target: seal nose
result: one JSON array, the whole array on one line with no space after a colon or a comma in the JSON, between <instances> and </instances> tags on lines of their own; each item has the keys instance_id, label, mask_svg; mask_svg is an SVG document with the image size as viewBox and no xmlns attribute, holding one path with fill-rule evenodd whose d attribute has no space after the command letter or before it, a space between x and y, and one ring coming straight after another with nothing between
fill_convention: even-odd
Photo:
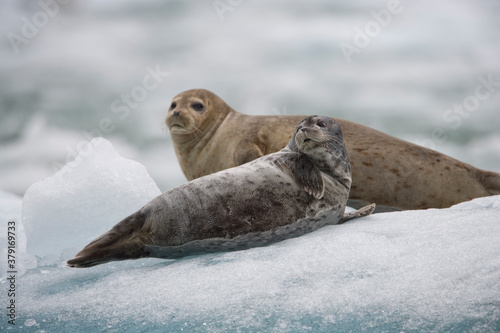
<instances>
[{"instance_id":1,"label":"seal nose","mask_svg":"<svg viewBox=\"0 0 500 333\"><path fill-rule=\"evenodd\" d=\"M179 116L181 112L182 111L174 111L173 114L173 116Z\"/></svg>"},{"instance_id":2,"label":"seal nose","mask_svg":"<svg viewBox=\"0 0 500 333\"><path fill-rule=\"evenodd\" d=\"M302 133L303 132L306 132L307 128L301 128Z\"/></svg>"}]
</instances>

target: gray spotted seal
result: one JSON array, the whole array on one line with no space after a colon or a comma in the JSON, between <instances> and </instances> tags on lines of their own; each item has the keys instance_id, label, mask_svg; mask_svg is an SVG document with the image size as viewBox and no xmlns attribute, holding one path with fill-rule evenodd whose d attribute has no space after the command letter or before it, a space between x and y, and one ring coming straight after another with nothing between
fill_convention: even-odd
<instances>
[{"instance_id":1,"label":"gray spotted seal","mask_svg":"<svg viewBox=\"0 0 500 333\"><path fill-rule=\"evenodd\" d=\"M378 207L382 206L405 209L443 208L478 197L500 194L500 174L481 170L440 153L396 138L362 125L340 119L336 119L342 129L346 147L351 162L353 181L351 188L349 206L358 207L356 202L370 203L375 202ZM251 116L238 113L212 92L200 89L185 91L174 97L167 115L166 120L179 163L187 179L190 180L225 169L237 166L282 149L290 139L295 125L306 116Z\"/></svg>"},{"instance_id":2,"label":"gray spotted seal","mask_svg":"<svg viewBox=\"0 0 500 333\"><path fill-rule=\"evenodd\" d=\"M110 230L92 242L67 263L71 267L88 267L111 261L149 257L168 258L174 259L189 255L220 251L239 250L268 244L304 234L327 224L337 224L349 219L369 215L376 205L370 205L350 214L344 214L351 183L351 170L340 127L334 119L328 117L312 116L303 120L298 124L288 145L280 151L260 158L249 163L200 178L166 192L151 201L138 211L121 221Z\"/></svg>"}]
</instances>

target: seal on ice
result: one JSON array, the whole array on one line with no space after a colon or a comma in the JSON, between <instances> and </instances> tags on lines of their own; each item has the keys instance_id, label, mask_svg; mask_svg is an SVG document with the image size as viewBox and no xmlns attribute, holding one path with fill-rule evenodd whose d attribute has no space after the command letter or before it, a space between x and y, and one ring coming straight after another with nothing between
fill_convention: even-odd
<instances>
[{"instance_id":1,"label":"seal on ice","mask_svg":"<svg viewBox=\"0 0 500 333\"><path fill-rule=\"evenodd\" d=\"M349 219L371 214L376 205L369 205L353 213L343 214L351 185L351 170L340 127L336 121L328 117L310 116L298 124L288 145L280 151L260 158L244 165L199 178L162 194L151 201L138 211L124 219L107 232L89 244L72 259L67 262L70 267L89 267L111 261L152 257L175 259L190 255L222 251L240 250L269 244L313 231L327 224L337 224Z\"/></svg>"}]
</instances>

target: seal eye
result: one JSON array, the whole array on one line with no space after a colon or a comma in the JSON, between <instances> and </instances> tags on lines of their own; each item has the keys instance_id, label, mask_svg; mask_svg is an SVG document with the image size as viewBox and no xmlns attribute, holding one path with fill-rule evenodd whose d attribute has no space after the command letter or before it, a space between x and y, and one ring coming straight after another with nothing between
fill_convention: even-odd
<instances>
[{"instance_id":1,"label":"seal eye","mask_svg":"<svg viewBox=\"0 0 500 333\"><path fill-rule=\"evenodd\" d=\"M322 121L321 121L316 124L320 127L326 127L326 123Z\"/></svg>"},{"instance_id":2,"label":"seal eye","mask_svg":"<svg viewBox=\"0 0 500 333\"><path fill-rule=\"evenodd\" d=\"M176 102L172 102L171 106L170 107L171 111L172 110L177 106Z\"/></svg>"},{"instance_id":3,"label":"seal eye","mask_svg":"<svg viewBox=\"0 0 500 333\"><path fill-rule=\"evenodd\" d=\"M199 103L195 103L191 105L191 109L192 108L196 111L200 112L204 111L205 108L203 104Z\"/></svg>"}]
</instances>

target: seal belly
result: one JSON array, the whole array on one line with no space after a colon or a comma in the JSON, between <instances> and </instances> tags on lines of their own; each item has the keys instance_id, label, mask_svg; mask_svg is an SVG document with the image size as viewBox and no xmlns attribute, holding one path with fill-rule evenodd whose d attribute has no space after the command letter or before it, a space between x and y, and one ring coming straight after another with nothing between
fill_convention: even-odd
<instances>
[{"instance_id":1,"label":"seal belly","mask_svg":"<svg viewBox=\"0 0 500 333\"><path fill-rule=\"evenodd\" d=\"M146 246L145 248L152 257L168 259L177 259L188 256L219 252L228 251L237 251L244 250L255 247L259 247L268 245L291 238L298 237L318 229L326 225L333 225L342 222L343 210L338 206L327 211L320 213L315 217L302 218L288 225L283 225L263 231L240 234L232 238L215 238L198 239L176 246ZM363 213L368 216L373 210Z\"/></svg>"}]
</instances>

